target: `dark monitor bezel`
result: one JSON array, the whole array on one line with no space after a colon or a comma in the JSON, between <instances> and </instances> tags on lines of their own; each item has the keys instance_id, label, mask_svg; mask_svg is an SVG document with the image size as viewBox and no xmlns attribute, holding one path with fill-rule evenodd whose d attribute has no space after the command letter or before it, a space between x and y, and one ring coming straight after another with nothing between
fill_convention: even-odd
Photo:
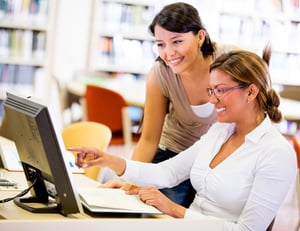
<instances>
[{"instance_id":1,"label":"dark monitor bezel","mask_svg":"<svg viewBox=\"0 0 300 231\"><path fill-rule=\"evenodd\" d=\"M31 192L32 196L25 198L18 198L14 200L17 205L33 213L60 213L64 215L84 212L83 211L79 195L74 185L66 151L60 132L56 128L50 108L28 97L28 98L7 92L7 97L4 102L4 118L2 122L5 129L2 135L14 141L16 145L21 163L23 167L25 175L29 185L34 184ZM40 207L30 206L31 203L39 203L45 205Z\"/></svg>"}]
</instances>

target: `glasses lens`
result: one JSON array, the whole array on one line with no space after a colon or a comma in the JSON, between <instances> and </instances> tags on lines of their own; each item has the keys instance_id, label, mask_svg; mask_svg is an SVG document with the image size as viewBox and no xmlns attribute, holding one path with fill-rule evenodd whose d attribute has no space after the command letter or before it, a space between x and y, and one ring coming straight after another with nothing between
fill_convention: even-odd
<instances>
[{"instance_id":1,"label":"glasses lens","mask_svg":"<svg viewBox=\"0 0 300 231\"><path fill-rule=\"evenodd\" d=\"M214 92L217 97L223 96L221 95L224 93L224 89L213 89Z\"/></svg>"}]
</instances>

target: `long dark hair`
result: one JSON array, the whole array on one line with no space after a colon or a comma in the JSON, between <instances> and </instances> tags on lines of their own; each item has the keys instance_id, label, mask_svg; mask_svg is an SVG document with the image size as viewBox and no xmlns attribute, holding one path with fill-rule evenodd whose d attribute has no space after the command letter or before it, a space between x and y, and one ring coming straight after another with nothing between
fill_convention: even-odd
<instances>
[{"instance_id":1,"label":"long dark hair","mask_svg":"<svg viewBox=\"0 0 300 231\"><path fill-rule=\"evenodd\" d=\"M183 33L192 32L195 36L200 30L204 30L206 33L204 42L201 48L204 57L209 55L213 55L214 50L215 50L213 45L207 32L201 20L198 12L196 8L189 4L181 2L174 3L164 6L162 10L155 16L152 22L149 26L149 30L154 37L155 35L155 31L154 29L156 25L158 25L163 28L169 31L179 33Z\"/></svg>"}]
</instances>

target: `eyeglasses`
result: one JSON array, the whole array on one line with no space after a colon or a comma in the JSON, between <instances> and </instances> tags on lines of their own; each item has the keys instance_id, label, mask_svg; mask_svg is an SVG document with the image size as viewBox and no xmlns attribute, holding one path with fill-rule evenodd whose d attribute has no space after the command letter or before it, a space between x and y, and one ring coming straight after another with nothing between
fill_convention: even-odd
<instances>
[{"instance_id":1,"label":"eyeglasses","mask_svg":"<svg viewBox=\"0 0 300 231\"><path fill-rule=\"evenodd\" d=\"M245 87L242 85L237 85L237 86L226 88L217 88L211 89L213 88L207 88L207 93L210 98L213 94L217 97L220 97L225 93L229 91L231 91L237 89Z\"/></svg>"}]
</instances>

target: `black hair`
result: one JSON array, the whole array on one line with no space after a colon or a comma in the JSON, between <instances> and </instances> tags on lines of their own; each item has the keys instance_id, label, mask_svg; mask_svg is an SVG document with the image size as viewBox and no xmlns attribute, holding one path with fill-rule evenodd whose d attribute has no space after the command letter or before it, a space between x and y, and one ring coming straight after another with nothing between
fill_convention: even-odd
<instances>
[{"instance_id":1,"label":"black hair","mask_svg":"<svg viewBox=\"0 0 300 231\"><path fill-rule=\"evenodd\" d=\"M149 26L149 30L154 37L155 35L155 31L154 29L156 25L158 25L166 30L173 32L179 33L183 33L192 32L195 36L200 30L204 30L206 33L204 42L201 48L204 57L209 55L213 55L215 49L205 28L201 20L198 12L196 8L189 4L181 2L177 2L164 6L162 10L155 16L152 22Z\"/></svg>"}]
</instances>

